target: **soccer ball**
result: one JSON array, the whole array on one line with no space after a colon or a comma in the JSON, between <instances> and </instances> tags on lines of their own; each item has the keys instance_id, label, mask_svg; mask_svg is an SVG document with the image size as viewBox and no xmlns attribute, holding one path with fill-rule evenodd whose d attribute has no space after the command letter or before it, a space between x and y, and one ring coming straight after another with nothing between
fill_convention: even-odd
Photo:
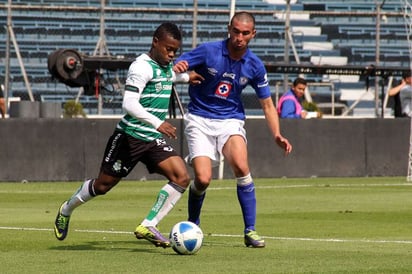
<instances>
[{"instance_id":1,"label":"soccer ball","mask_svg":"<svg viewBox=\"0 0 412 274\"><path fill-rule=\"evenodd\" d=\"M199 226L191 222L187 221L183 221L174 225L170 232L169 236L170 242L172 247L175 252L181 255L190 255L194 254L201 248L203 240L203 233Z\"/></svg>"}]
</instances>

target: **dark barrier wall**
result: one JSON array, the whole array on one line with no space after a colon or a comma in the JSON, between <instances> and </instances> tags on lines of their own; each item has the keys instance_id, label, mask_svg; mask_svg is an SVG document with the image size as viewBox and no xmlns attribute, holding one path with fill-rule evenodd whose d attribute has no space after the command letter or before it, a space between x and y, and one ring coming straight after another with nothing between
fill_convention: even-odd
<instances>
[{"instance_id":1,"label":"dark barrier wall","mask_svg":"<svg viewBox=\"0 0 412 274\"><path fill-rule=\"evenodd\" d=\"M264 119L248 119L245 126L248 134L249 157L252 175L257 178L280 177L307 177L316 176L320 177L363 176L407 176L410 119L331 119L297 120L281 120L282 133L290 140L294 147L292 154L286 157L274 141ZM107 138L112 132L118 120L114 119L47 119L14 118L0 120L0 181L77 181L97 175ZM139 164L127 179L138 180L163 178L158 175L149 175L143 165ZM184 138L170 141L182 155L188 154ZM179 135L183 136L181 119L172 121L178 128ZM231 170L225 165L224 178L233 178ZM214 172L217 178L217 167Z\"/></svg>"},{"instance_id":2,"label":"dark barrier wall","mask_svg":"<svg viewBox=\"0 0 412 274\"><path fill-rule=\"evenodd\" d=\"M410 119L335 119L301 120L286 119L281 121L282 134L290 140L294 147L292 154L284 158L280 149L274 145L264 120L255 121L250 119L247 123L247 127L249 139L249 152L251 169L255 177L307 177L316 176L320 177L387 176L406 176L408 159Z\"/></svg>"}]
</instances>

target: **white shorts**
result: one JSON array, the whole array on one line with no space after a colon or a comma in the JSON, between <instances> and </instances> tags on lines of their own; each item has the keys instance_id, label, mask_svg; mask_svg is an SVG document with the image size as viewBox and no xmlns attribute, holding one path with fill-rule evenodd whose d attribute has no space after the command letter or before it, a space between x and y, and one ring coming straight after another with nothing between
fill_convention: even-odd
<instances>
[{"instance_id":1,"label":"white shorts","mask_svg":"<svg viewBox=\"0 0 412 274\"><path fill-rule=\"evenodd\" d=\"M189 153L188 158L188 163L190 164L193 158L200 156L208 156L212 161L212 165L216 166L219 164L222 154L223 147L230 136L235 135L240 135L247 141L246 136L246 132L244 128L244 121L236 119L210 119L187 113L184 115L185 131L185 135L187 140Z\"/></svg>"}]
</instances>

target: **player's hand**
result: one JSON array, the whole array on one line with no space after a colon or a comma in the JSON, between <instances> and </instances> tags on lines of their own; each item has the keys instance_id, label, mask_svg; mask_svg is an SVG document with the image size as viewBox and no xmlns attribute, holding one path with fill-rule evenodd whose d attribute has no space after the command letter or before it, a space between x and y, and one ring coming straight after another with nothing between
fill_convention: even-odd
<instances>
[{"instance_id":1,"label":"player's hand","mask_svg":"<svg viewBox=\"0 0 412 274\"><path fill-rule=\"evenodd\" d=\"M189 69L189 65L187 61L183 60L178 62L173 66L173 71L177 73L181 73L185 72Z\"/></svg>"},{"instance_id":2,"label":"player's hand","mask_svg":"<svg viewBox=\"0 0 412 274\"><path fill-rule=\"evenodd\" d=\"M301 113L301 117L302 119L306 119L308 112L306 110L302 110Z\"/></svg>"},{"instance_id":3,"label":"player's hand","mask_svg":"<svg viewBox=\"0 0 412 274\"><path fill-rule=\"evenodd\" d=\"M189 72L189 83L192 85L196 85L201 84L201 82L205 80L203 76L194 71L190 71L192 72Z\"/></svg>"},{"instance_id":4,"label":"player's hand","mask_svg":"<svg viewBox=\"0 0 412 274\"><path fill-rule=\"evenodd\" d=\"M176 131L176 127L175 127L171 124L165 121L157 128L157 130L169 138L176 139L177 139Z\"/></svg>"},{"instance_id":5,"label":"player's hand","mask_svg":"<svg viewBox=\"0 0 412 274\"><path fill-rule=\"evenodd\" d=\"M280 148L281 147L285 152L285 155L287 155L291 153L292 151L292 146L287 139L281 136L277 136L276 138L276 142Z\"/></svg>"}]
</instances>

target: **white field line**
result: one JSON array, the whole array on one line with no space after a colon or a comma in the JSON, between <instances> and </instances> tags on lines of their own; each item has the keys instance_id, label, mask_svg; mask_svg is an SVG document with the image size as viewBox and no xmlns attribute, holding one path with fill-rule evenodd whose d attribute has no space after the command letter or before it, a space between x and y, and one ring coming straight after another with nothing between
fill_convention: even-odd
<instances>
[{"instance_id":1,"label":"white field line","mask_svg":"<svg viewBox=\"0 0 412 274\"><path fill-rule=\"evenodd\" d=\"M257 189L277 189L298 188L320 188L325 187L323 188L346 187L357 187L355 188L364 187L379 187L404 186L412 186L412 183L407 183L391 184L387 183L389 184L330 184L332 185L326 184L307 184L287 185L283 185L263 186L255 185L256 190ZM212 187L212 186L207 189L209 190L222 190L233 189L237 186L219 187Z\"/></svg>"},{"instance_id":2,"label":"white field line","mask_svg":"<svg viewBox=\"0 0 412 274\"><path fill-rule=\"evenodd\" d=\"M323 242L350 243L362 243L385 244L412 244L412 240L381 240L359 239L353 239L321 238L305 238L297 237L299 238L289 237L263 236L261 238L274 240L293 241L300 241ZM74 229L75 232L84 233L107 234L128 234L133 235L132 232L125 231L103 230L90 230ZM54 230L50 228L38 228L16 227L6 227L0 226L0 230L9 230L32 231L44 231L51 232ZM243 238L243 235L219 234L206 234L205 237L228 237Z\"/></svg>"},{"instance_id":3,"label":"white field line","mask_svg":"<svg viewBox=\"0 0 412 274\"><path fill-rule=\"evenodd\" d=\"M397 244L412 244L412 240L379 240L357 239L336 239L332 238L328 239L317 238L302 238L284 237L266 236L262 236L263 238L276 240L297 241L329 242L348 242L371 243L380 243L384 244L388 243ZM322 187L357 187L380 186L412 186L412 183L402 183L398 184L334 184L330 185L326 184L316 184L288 185L260 186L256 186L257 189L272 189L295 188ZM124 231L102 230L85 230L75 229L74 232L87 233L116 234L134 234L131 232ZM0 230L10 230L33 231L53 231L53 229L47 228L38 228L16 227L8 227L0 226ZM214 237L231 237L242 238L243 235L215 234L208 234L205 236ZM235 186L231 187L209 187L208 190L219 190L234 189Z\"/></svg>"},{"instance_id":4,"label":"white field line","mask_svg":"<svg viewBox=\"0 0 412 274\"><path fill-rule=\"evenodd\" d=\"M300 188L321 188L352 187L356 188L363 187L390 187L405 186L409 187L412 186L412 183L395 183L397 184L386 183L356 184L329 184L326 183L322 184L307 184L285 185L279 185L261 186L258 184L254 185L256 189L277 189ZM0 189L0 193L11 193L9 192L18 193L65 193L69 192L71 191L42 190L36 191L31 189L29 190L20 190L14 191L4 190ZM214 190L231 190L237 188L235 183L231 186L219 187L210 186L207 191Z\"/></svg>"},{"instance_id":5,"label":"white field line","mask_svg":"<svg viewBox=\"0 0 412 274\"><path fill-rule=\"evenodd\" d=\"M280 237L266 236L262 236L262 238L267 239L279 240L292 241L303 241L324 242L340 242L345 243L350 242L357 243L355 242L362 243L382 243L403 244L412 244L412 240L379 240L357 239L336 239L332 238L328 239L317 238L319 239L313 238L306 238ZM243 235L238 235L218 234L207 234L207 236L220 237L243 237Z\"/></svg>"}]
</instances>

